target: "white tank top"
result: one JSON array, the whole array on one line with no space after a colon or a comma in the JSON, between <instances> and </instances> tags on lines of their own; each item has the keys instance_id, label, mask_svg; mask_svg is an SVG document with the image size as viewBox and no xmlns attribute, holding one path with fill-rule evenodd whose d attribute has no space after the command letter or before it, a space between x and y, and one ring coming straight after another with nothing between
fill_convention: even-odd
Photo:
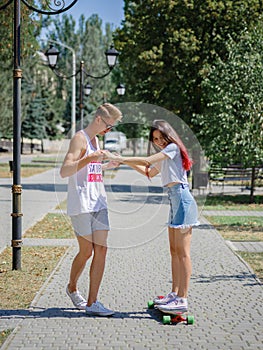
<instances>
[{"instance_id":1,"label":"white tank top","mask_svg":"<svg viewBox=\"0 0 263 350\"><path fill-rule=\"evenodd\" d=\"M107 201L106 194L103 182L102 173L102 162L91 162L77 172L73 175L69 177L68 184L67 209L67 215L72 216L84 213L97 212L103 209L107 209ZM86 151L85 156L94 152L100 149L98 139L96 136L96 148L94 148L88 135L82 130L78 132L83 133L87 141Z\"/></svg>"}]
</instances>

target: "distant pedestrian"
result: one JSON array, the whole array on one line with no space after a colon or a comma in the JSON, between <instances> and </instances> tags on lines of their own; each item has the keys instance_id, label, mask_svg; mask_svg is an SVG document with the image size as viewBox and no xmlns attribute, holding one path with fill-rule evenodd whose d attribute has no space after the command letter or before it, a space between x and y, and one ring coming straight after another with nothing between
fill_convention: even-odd
<instances>
[{"instance_id":1,"label":"distant pedestrian","mask_svg":"<svg viewBox=\"0 0 263 350\"><path fill-rule=\"evenodd\" d=\"M86 128L77 132L70 142L69 148L61 168L60 173L63 178L68 177L67 213L71 218L72 223L79 245L79 251L73 261L70 274L69 282L66 289L67 294L77 308L85 310L88 315L111 316L115 312L106 308L97 300L97 296L104 272L107 249L107 238L109 229L109 225L106 194L103 182L102 171L116 166L116 163L112 162L102 165L102 161L104 157L103 151L100 149L98 139L96 135L102 135L111 130L115 123L122 118L120 110L109 103L105 103L98 108L92 121ZM89 287L88 300L84 299L77 288L77 283L80 276L83 271L87 261L90 257L92 260L89 273Z\"/></svg>"},{"instance_id":2,"label":"distant pedestrian","mask_svg":"<svg viewBox=\"0 0 263 350\"><path fill-rule=\"evenodd\" d=\"M163 298L156 298L154 301L158 308L163 311L171 314L179 311L184 312L188 310L188 303L187 299L192 268L190 254L190 250L192 227L198 225L198 212L196 203L189 189L187 174L193 164L183 143L175 131L168 122L161 120L155 120L152 125L149 135L148 157L124 157L107 153L107 158L130 166L142 174L150 178L156 176L160 171L162 184L167 189L170 205L170 209L168 226L171 260L172 276L172 290ZM155 154L150 155L150 150L152 144L155 150Z\"/></svg>"}]
</instances>

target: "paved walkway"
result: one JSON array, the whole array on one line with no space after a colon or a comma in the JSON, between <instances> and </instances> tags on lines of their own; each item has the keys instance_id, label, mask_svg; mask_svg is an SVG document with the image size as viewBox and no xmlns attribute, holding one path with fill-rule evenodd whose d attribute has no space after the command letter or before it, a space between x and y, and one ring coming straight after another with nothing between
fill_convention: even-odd
<instances>
[{"instance_id":1,"label":"paved walkway","mask_svg":"<svg viewBox=\"0 0 263 350\"><path fill-rule=\"evenodd\" d=\"M109 239L109 246L106 270L100 292L99 299L106 305L116 310L115 316L111 318L87 317L84 312L74 309L65 292L71 262L78 249L74 240L63 241L69 248L52 274L34 299L30 309L8 310L0 310L0 329L15 328L0 350L55 349L59 350L104 349L214 349L262 349L263 310L262 305L263 289L251 270L227 244L205 219L201 218L202 225L193 231L192 252L193 271L189 296L189 310L195 317L196 321L194 325L186 326L182 324L166 326L162 325L160 316L157 311L146 309L147 301L156 295L168 292L171 288L169 249L165 224L167 218L168 208L167 198L159 186L159 177L150 182L126 167L122 167L114 177L106 176L105 181L107 189L112 230ZM81 278L79 287L83 294L87 293L87 281L88 266ZM50 196L42 187L42 199L47 201ZM37 244L32 240L25 240L26 244ZM62 197L66 194L61 190L58 197ZM24 211L31 215L24 203ZM62 182L59 188L65 189ZM55 244L62 244L57 239ZM46 244L53 243L47 240Z\"/></svg>"}]
</instances>

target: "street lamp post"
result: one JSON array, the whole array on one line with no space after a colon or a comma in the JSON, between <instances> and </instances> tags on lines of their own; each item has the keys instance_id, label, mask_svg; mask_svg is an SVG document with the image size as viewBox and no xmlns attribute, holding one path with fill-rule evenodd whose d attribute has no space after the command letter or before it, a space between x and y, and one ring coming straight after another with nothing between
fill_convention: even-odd
<instances>
[{"instance_id":1,"label":"street lamp post","mask_svg":"<svg viewBox=\"0 0 263 350\"><path fill-rule=\"evenodd\" d=\"M81 61L79 70L75 74L75 76L80 75L80 85L79 98L80 120L80 128L83 129L84 109L84 95L89 96L92 87L88 84L84 86L84 82L85 76L89 78L96 79L102 79L109 75L115 66L117 62L117 58L120 53L115 49L113 45L109 48L105 53L109 70L104 74L100 76L94 76L86 71L84 65L84 61ZM74 75L66 76L56 69L57 59L58 61L59 51L55 47L51 46L45 53L48 59L50 67L57 76L61 78L67 79L72 77Z\"/></svg>"},{"instance_id":2,"label":"street lamp post","mask_svg":"<svg viewBox=\"0 0 263 350\"><path fill-rule=\"evenodd\" d=\"M73 137L76 131L76 54L74 49L63 43L48 39L48 42L57 44L71 51L72 55L72 94L71 113L71 138Z\"/></svg>"},{"instance_id":3,"label":"street lamp post","mask_svg":"<svg viewBox=\"0 0 263 350\"><path fill-rule=\"evenodd\" d=\"M48 10L44 10L37 8L30 4L25 0L6 0L6 3L0 7L0 11L6 9L9 5L13 4L14 12L13 50L13 174L12 197L12 239L11 244L13 253L12 262L12 270L21 270L21 258L22 236L22 217L23 215L21 211L22 190L21 181L21 88L22 70L20 65L21 53L21 35L20 31L21 11L21 2L31 10L41 14L52 15L58 14L66 11L78 2L78 0L71 0L69 5L67 7L65 0L58 1L54 0L52 1L48 0L42 1Z\"/></svg>"}]
</instances>

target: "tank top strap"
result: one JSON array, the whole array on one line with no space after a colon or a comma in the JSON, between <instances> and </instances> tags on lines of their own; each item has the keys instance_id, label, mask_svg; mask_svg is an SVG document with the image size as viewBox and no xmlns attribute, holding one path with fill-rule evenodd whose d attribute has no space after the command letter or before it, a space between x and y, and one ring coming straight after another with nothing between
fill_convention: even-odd
<instances>
[{"instance_id":1,"label":"tank top strap","mask_svg":"<svg viewBox=\"0 0 263 350\"><path fill-rule=\"evenodd\" d=\"M96 149L92 143L90 138L86 132L83 129L78 132L81 132L85 137L87 142L86 149L89 154L91 150L92 151L95 151L100 149L99 144L98 138L95 136L96 145Z\"/></svg>"},{"instance_id":2,"label":"tank top strap","mask_svg":"<svg viewBox=\"0 0 263 350\"><path fill-rule=\"evenodd\" d=\"M78 131L81 132L85 137L87 142L89 143L90 141L90 139L86 132L82 129L83 130Z\"/></svg>"}]
</instances>

